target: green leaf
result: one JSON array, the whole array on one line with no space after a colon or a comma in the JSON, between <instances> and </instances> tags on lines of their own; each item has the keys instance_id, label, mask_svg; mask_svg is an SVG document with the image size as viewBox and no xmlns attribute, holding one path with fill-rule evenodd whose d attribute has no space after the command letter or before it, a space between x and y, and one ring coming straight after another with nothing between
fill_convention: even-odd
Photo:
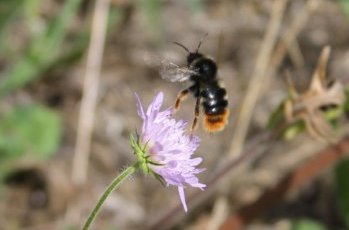
<instances>
[{"instance_id":1,"label":"green leaf","mask_svg":"<svg viewBox=\"0 0 349 230\"><path fill-rule=\"evenodd\" d=\"M27 154L34 154L39 157L47 157L52 155L57 150L61 137L61 118L54 112L44 107L32 105L34 106L18 107L2 118L0 118L0 157L6 156L9 157L18 157Z\"/></svg>"},{"instance_id":2,"label":"green leaf","mask_svg":"<svg viewBox=\"0 0 349 230\"><path fill-rule=\"evenodd\" d=\"M341 8L346 15L349 20L349 0L337 0Z\"/></svg>"},{"instance_id":3,"label":"green leaf","mask_svg":"<svg viewBox=\"0 0 349 230\"><path fill-rule=\"evenodd\" d=\"M326 230L326 227L322 224L316 221L307 219L299 219L301 220L297 220L292 223L292 227L291 230Z\"/></svg>"},{"instance_id":4,"label":"green leaf","mask_svg":"<svg viewBox=\"0 0 349 230\"><path fill-rule=\"evenodd\" d=\"M14 17L22 5L22 1L18 0L3 0L1 1L0 2L0 37L4 32L4 30L8 27L9 23Z\"/></svg>"},{"instance_id":5,"label":"green leaf","mask_svg":"<svg viewBox=\"0 0 349 230\"><path fill-rule=\"evenodd\" d=\"M8 35L9 28L11 27L12 23L16 18L22 7L22 1L18 0L4 0L0 1L0 53L1 57L5 56L2 54L6 53L6 57L10 56L11 55L9 51L8 41L9 39L7 35Z\"/></svg>"},{"instance_id":6,"label":"green leaf","mask_svg":"<svg viewBox=\"0 0 349 230\"><path fill-rule=\"evenodd\" d=\"M197 13L203 12L204 7L203 4L202 0L187 0L187 3L192 12Z\"/></svg>"},{"instance_id":7,"label":"green leaf","mask_svg":"<svg viewBox=\"0 0 349 230\"><path fill-rule=\"evenodd\" d=\"M285 140L291 140L297 136L300 133L305 130L305 123L303 121L299 121L295 123L294 123L285 129L282 135Z\"/></svg>"},{"instance_id":8,"label":"green leaf","mask_svg":"<svg viewBox=\"0 0 349 230\"><path fill-rule=\"evenodd\" d=\"M145 21L146 25L151 33L151 34L157 45L163 42L164 31L164 27L163 22L161 16L162 10L162 6L163 2L160 0L141 0L137 1L139 9L145 19Z\"/></svg>"},{"instance_id":9,"label":"green leaf","mask_svg":"<svg viewBox=\"0 0 349 230\"><path fill-rule=\"evenodd\" d=\"M349 159L348 159L340 161L336 166L335 171L336 194L337 205L340 212L346 224L347 228L349 228L349 179L348 181L349 175Z\"/></svg>"},{"instance_id":10,"label":"green leaf","mask_svg":"<svg viewBox=\"0 0 349 230\"><path fill-rule=\"evenodd\" d=\"M344 105L336 107L336 108L329 109L325 112L324 113L326 120L331 124L334 129L338 126L338 118L343 115L344 111L349 111L349 89L345 89L346 97L346 101ZM284 117L284 113L283 109L284 103L281 103L271 114L269 117L267 125L267 129L272 130L278 129L282 124L286 122ZM304 121L300 120L297 121L290 124L285 128L283 130L281 135L284 139L289 140L290 140L294 138L299 134L306 130L306 127Z\"/></svg>"},{"instance_id":11,"label":"green leaf","mask_svg":"<svg viewBox=\"0 0 349 230\"><path fill-rule=\"evenodd\" d=\"M37 28L37 22L40 21L40 10L41 4L42 4L40 0L27 0L23 2L23 13L26 27L27 27L30 33L31 34L29 35L34 37L38 34L37 31L36 26Z\"/></svg>"},{"instance_id":12,"label":"green leaf","mask_svg":"<svg viewBox=\"0 0 349 230\"><path fill-rule=\"evenodd\" d=\"M268 120L267 127L267 129L271 129L269 130L276 128L284 119L284 103L282 102L271 114Z\"/></svg>"},{"instance_id":13,"label":"green leaf","mask_svg":"<svg viewBox=\"0 0 349 230\"><path fill-rule=\"evenodd\" d=\"M346 100L343 107L344 111L349 112L349 86L346 86L345 89Z\"/></svg>"},{"instance_id":14,"label":"green leaf","mask_svg":"<svg viewBox=\"0 0 349 230\"><path fill-rule=\"evenodd\" d=\"M0 81L0 97L5 96L8 92L24 85L31 81L35 80L44 71L55 62L55 60L59 57L61 49L60 48L68 31L68 28L77 12L81 0L66 0L61 11L61 12L50 21L45 32L41 36L33 38L32 39L23 55L14 63Z\"/></svg>"}]
</instances>

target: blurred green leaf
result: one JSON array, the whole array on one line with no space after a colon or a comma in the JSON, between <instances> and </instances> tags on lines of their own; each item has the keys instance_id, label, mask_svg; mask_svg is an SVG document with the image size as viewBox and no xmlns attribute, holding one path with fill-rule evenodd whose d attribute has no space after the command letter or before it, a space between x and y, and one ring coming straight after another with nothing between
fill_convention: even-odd
<instances>
[{"instance_id":1,"label":"blurred green leaf","mask_svg":"<svg viewBox=\"0 0 349 230\"><path fill-rule=\"evenodd\" d=\"M61 121L59 116L54 112L43 107L34 105L32 106L20 107L16 108L8 114L1 118L0 119L0 157L17 157L26 154L34 154L40 157L47 157L52 155L57 150L61 136Z\"/></svg>"},{"instance_id":2,"label":"blurred green leaf","mask_svg":"<svg viewBox=\"0 0 349 230\"><path fill-rule=\"evenodd\" d=\"M349 85L347 85L346 87L345 85L345 90L346 100L344 104L343 109L345 112L349 112Z\"/></svg>"},{"instance_id":3,"label":"blurred green leaf","mask_svg":"<svg viewBox=\"0 0 349 230\"><path fill-rule=\"evenodd\" d=\"M85 50L88 45L89 39L90 38L87 30L83 32L82 32L78 35L74 41L69 44L69 51L59 57L50 65L45 69L42 70L44 71L52 71L56 69L63 68L70 65L75 62L79 60L83 55Z\"/></svg>"},{"instance_id":4,"label":"blurred green leaf","mask_svg":"<svg viewBox=\"0 0 349 230\"><path fill-rule=\"evenodd\" d=\"M282 135L285 140L291 140L296 137L299 133L303 132L306 128L305 127L305 123L303 121L299 121L294 123L285 129Z\"/></svg>"},{"instance_id":5,"label":"blurred green leaf","mask_svg":"<svg viewBox=\"0 0 349 230\"><path fill-rule=\"evenodd\" d=\"M64 230L77 230L79 229L75 226L71 225L68 225L64 227Z\"/></svg>"},{"instance_id":6,"label":"blurred green leaf","mask_svg":"<svg viewBox=\"0 0 349 230\"><path fill-rule=\"evenodd\" d=\"M337 0L340 5L341 8L346 15L349 20L349 0Z\"/></svg>"},{"instance_id":7,"label":"blurred green leaf","mask_svg":"<svg viewBox=\"0 0 349 230\"><path fill-rule=\"evenodd\" d=\"M277 127L284 119L284 110L283 112L284 103L280 103L280 104L271 114L268 120L267 127L267 129L273 129Z\"/></svg>"},{"instance_id":8,"label":"blurred green leaf","mask_svg":"<svg viewBox=\"0 0 349 230\"><path fill-rule=\"evenodd\" d=\"M10 23L20 11L21 10L22 2L21 0L3 0L1 1L0 2L0 50L1 54L6 53L9 48L6 44L8 39L7 35L8 29L9 28L11 23Z\"/></svg>"},{"instance_id":9,"label":"blurred green leaf","mask_svg":"<svg viewBox=\"0 0 349 230\"><path fill-rule=\"evenodd\" d=\"M325 113L326 120L331 124L333 128L338 127L338 123L337 119L341 116L342 116L345 111L349 111L349 90L346 90L346 100L345 105L334 108L327 110ZM283 103L281 103L271 114L268 120L267 126L267 129L271 130L275 130L281 127L282 124L285 123L284 113L283 108ZM281 135L284 139L289 140L293 139L295 137L306 129L304 122L300 120L288 125L286 128L284 128Z\"/></svg>"},{"instance_id":10,"label":"blurred green leaf","mask_svg":"<svg viewBox=\"0 0 349 230\"><path fill-rule=\"evenodd\" d=\"M4 32L5 28L7 28L8 22L12 20L14 15L16 14L21 7L22 5L22 1L20 0L1 0L0 3L0 36L2 36Z\"/></svg>"},{"instance_id":11,"label":"blurred green leaf","mask_svg":"<svg viewBox=\"0 0 349 230\"><path fill-rule=\"evenodd\" d=\"M41 1L39 0L27 0L23 2L23 7L25 22L26 27L28 28L31 33L30 35L36 37L37 35L37 26L41 19L40 18L40 12Z\"/></svg>"},{"instance_id":12,"label":"blurred green leaf","mask_svg":"<svg viewBox=\"0 0 349 230\"><path fill-rule=\"evenodd\" d=\"M108 19L107 32L114 31L115 28L118 28L119 25L122 20L125 16L126 14L126 10L121 10L121 8L111 7L110 10Z\"/></svg>"},{"instance_id":13,"label":"blurred green leaf","mask_svg":"<svg viewBox=\"0 0 349 230\"><path fill-rule=\"evenodd\" d=\"M347 228L349 228L349 175L349 159L348 159L340 161L336 166L335 170L335 174L336 192L337 205L344 220L346 224Z\"/></svg>"},{"instance_id":14,"label":"blurred green leaf","mask_svg":"<svg viewBox=\"0 0 349 230\"><path fill-rule=\"evenodd\" d=\"M187 0L187 3L189 7L194 13L198 13L202 12L204 7L203 8L203 4L202 0Z\"/></svg>"},{"instance_id":15,"label":"blurred green leaf","mask_svg":"<svg viewBox=\"0 0 349 230\"><path fill-rule=\"evenodd\" d=\"M5 76L0 81L0 96L4 96L10 91L22 86L38 77L42 71L46 70L55 60L59 55L61 50L60 45L62 45L65 35L66 37L67 29L76 13L81 0L66 0L61 12L51 20L45 33L41 36L32 40L24 53L17 62L13 64Z\"/></svg>"},{"instance_id":16,"label":"blurred green leaf","mask_svg":"<svg viewBox=\"0 0 349 230\"><path fill-rule=\"evenodd\" d=\"M292 227L291 230L326 230L326 227L322 224L319 222L307 219L303 219L295 221L292 223Z\"/></svg>"},{"instance_id":17,"label":"blurred green leaf","mask_svg":"<svg viewBox=\"0 0 349 230\"><path fill-rule=\"evenodd\" d=\"M162 10L162 1L160 0L140 0L136 2L138 2L139 8L146 20L146 25L149 29L154 38L156 43L161 43L163 40L163 32L164 26L163 26L161 14Z\"/></svg>"},{"instance_id":18,"label":"blurred green leaf","mask_svg":"<svg viewBox=\"0 0 349 230\"><path fill-rule=\"evenodd\" d=\"M296 137L297 135L306 130L305 122L300 120L289 125L284 131L282 135L286 140L290 140ZM329 122L334 129L337 125L337 120L343 113L343 107L338 107L336 108L330 109L325 112L325 116L328 123Z\"/></svg>"}]
</instances>

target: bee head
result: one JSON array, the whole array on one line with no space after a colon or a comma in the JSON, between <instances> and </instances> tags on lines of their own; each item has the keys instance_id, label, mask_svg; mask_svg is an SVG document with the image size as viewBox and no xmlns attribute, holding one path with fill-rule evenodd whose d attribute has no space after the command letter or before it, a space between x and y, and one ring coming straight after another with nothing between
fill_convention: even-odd
<instances>
[{"instance_id":1,"label":"bee head","mask_svg":"<svg viewBox=\"0 0 349 230\"><path fill-rule=\"evenodd\" d=\"M188 53L187 60L188 66L192 65L194 61L199 59L203 57L203 55L202 54L198 52L203 40L207 35L207 32L205 35L200 41L195 51L196 52L191 52L187 47L182 44L178 42L173 42L174 44L179 46L183 48Z\"/></svg>"},{"instance_id":2,"label":"bee head","mask_svg":"<svg viewBox=\"0 0 349 230\"><path fill-rule=\"evenodd\" d=\"M203 57L204 56L200 53L196 52L195 53L193 52L189 52L188 57L187 55L187 60L188 66L192 64L194 61L199 59Z\"/></svg>"},{"instance_id":3,"label":"bee head","mask_svg":"<svg viewBox=\"0 0 349 230\"><path fill-rule=\"evenodd\" d=\"M199 53L199 49L201 45L203 40L207 35L207 32L205 35L200 41L195 51L191 52L187 47L182 44L178 42L173 43L181 47L188 53L187 60L188 67L193 67L197 72L198 70L198 75L196 76L192 76L195 78L200 77L200 80L208 82L212 80L213 79L215 79L217 71L217 67L214 61L204 56L203 54Z\"/></svg>"}]
</instances>

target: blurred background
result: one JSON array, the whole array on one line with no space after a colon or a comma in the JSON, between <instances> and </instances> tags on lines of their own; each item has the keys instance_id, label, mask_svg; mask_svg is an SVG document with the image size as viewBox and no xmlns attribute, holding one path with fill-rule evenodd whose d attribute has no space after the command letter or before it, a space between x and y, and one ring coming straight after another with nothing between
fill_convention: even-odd
<instances>
[{"instance_id":1,"label":"blurred background","mask_svg":"<svg viewBox=\"0 0 349 230\"><path fill-rule=\"evenodd\" d=\"M186 189L189 213L183 212L175 186L166 188L152 178L138 173L127 180L109 197L94 225L94 229L296 229L349 229L349 161L345 155L349 147L346 137L349 131L344 111L336 117L331 143L310 136L303 127L286 139L266 127L272 114L278 113L277 108L289 96L284 70L288 70L298 91L306 92L323 46L330 45L332 50L328 65L328 76L344 85L349 81L349 1L345 0L190 0L185 1L163 0L0 0L0 229L79 229L106 186L124 169L135 161L129 142L129 135L141 127L141 121L137 114L134 93L138 93L146 106L158 92L163 91L165 95L164 108L173 106L177 93L187 85L162 80L158 72L160 60L166 59L185 67L187 52L172 43L178 41L193 51L207 32L199 51L216 60L219 69L218 76L227 88L230 114L228 126L222 132L211 134L204 131L201 122L195 133L203 140L196 154L205 158L202 164L207 170L199 176L201 181L207 184L207 190L202 192L192 188ZM195 100L190 96L175 116L192 122Z\"/></svg>"}]
</instances>

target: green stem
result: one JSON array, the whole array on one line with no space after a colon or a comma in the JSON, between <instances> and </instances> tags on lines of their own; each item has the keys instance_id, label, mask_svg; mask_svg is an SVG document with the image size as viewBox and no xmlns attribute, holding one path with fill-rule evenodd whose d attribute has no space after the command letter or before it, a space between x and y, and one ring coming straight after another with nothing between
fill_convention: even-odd
<instances>
[{"instance_id":1,"label":"green stem","mask_svg":"<svg viewBox=\"0 0 349 230\"><path fill-rule=\"evenodd\" d=\"M94 209L91 211L83 227L83 230L88 230L91 224L96 217L99 212L101 207L107 198L116 187L125 179L136 171L139 167L139 166L138 162L131 166L130 166L126 169L117 177L113 180L104 192L100 198Z\"/></svg>"}]
</instances>

